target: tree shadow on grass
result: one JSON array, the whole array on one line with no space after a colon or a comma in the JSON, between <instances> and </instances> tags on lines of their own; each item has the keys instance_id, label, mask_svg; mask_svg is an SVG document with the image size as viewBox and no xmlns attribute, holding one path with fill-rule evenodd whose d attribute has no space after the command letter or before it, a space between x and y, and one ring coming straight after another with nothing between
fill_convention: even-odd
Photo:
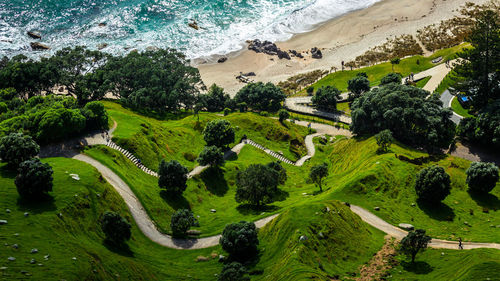
<instances>
[{"instance_id":1,"label":"tree shadow on grass","mask_svg":"<svg viewBox=\"0 0 500 281\"><path fill-rule=\"evenodd\" d=\"M214 167L209 167L203 171L200 176L202 180L209 191L213 194L220 197L224 196L227 192L229 188L224 176L222 169Z\"/></svg>"},{"instance_id":2,"label":"tree shadow on grass","mask_svg":"<svg viewBox=\"0 0 500 281\"><path fill-rule=\"evenodd\" d=\"M455 217L455 214L452 208L451 208L447 205L441 202L433 204L430 204L426 202L420 201L422 200L417 200L417 203L420 209L427 214L430 218L441 221L453 221Z\"/></svg>"},{"instance_id":3,"label":"tree shadow on grass","mask_svg":"<svg viewBox=\"0 0 500 281\"><path fill-rule=\"evenodd\" d=\"M3 178L8 178L13 179L15 178L17 174L15 170L8 167L8 165L6 165L0 168L0 176Z\"/></svg>"},{"instance_id":4,"label":"tree shadow on grass","mask_svg":"<svg viewBox=\"0 0 500 281\"><path fill-rule=\"evenodd\" d=\"M258 206L251 204L242 204L236 207L236 208L239 213L243 215L258 215L262 213L263 212L272 212L281 209L277 206L273 205L264 205Z\"/></svg>"},{"instance_id":5,"label":"tree shadow on grass","mask_svg":"<svg viewBox=\"0 0 500 281\"><path fill-rule=\"evenodd\" d=\"M184 196L171 193L165 190L161 190L160 193L161 198L170 206L175 210L182 209L191 209L189 203Z\"/></svg>"},{"instance_id":6,"label":"tree shadow on grass","mask_svg":"<svg viewBox=\"0 0 500 281\"><path fill-rule=\"evenodd\" d=\"M416 261L413 263L405 261L402 261L401 264L405 271L411 272L417 274L428 274L433 271L434 268L431 265L424 261Z\"/></svg>"},{"instance_id":7,"label":"tree shadow on grass","mask_svg":"<svg viewBox=\"0 0 500 281\"><path fill-rule=\"evenodd\" d=\"M224 152L224 159L227 161L234 161L238 160L238 154L236 153L231 150L228 150Z\"/></svg>"},{"instance_id":8,"label":"tree shadow on grass","mask_svg":"<svg viewBox=\"0 0 500 281\"><path fill-rule=\"evenodd\" d=\"M28 212L38 214L49 211L53 211L57 210L57 206L55 204L55 199L50 195L46 194L33 199L27 199L18 197L17 202L18 210L24 212Z\"/></svg>"},{"instance_id":9,"label":"tree shadow on grass","mask_svg":"<svg viewBox=\"0 0 500 281\"><path fill-rule=\"evenodd\" d=\"M289 192L279 189L278 189L273 196L272 201L285 201L289 196Z\"/></svg>"},{"instance_id":10,"label":"tree shadow on grass","mask_svg":"<svg viewBox=\"0 0 500 281\"><path fill-rule=\"evenodd\" d=\"M134 254L127 243L125 242L119 245L117 245L105 239L103 243L103 244L109 251L113 252L122 256L130 257L134 257Z\"/></svg>"},{"instance_id":11,"label":"tree shadow on grass","mask_svg":"<svg viewBox=\"0 0 500 281\"><path fill-rule=\"evenodd\" d=\"M484 208L490 209L495 211L500 209L500 201L497 196L494 195L490 193L484 194L469 191L469 194L474 201L480 206Z\"/></svg>"}]
</instances>

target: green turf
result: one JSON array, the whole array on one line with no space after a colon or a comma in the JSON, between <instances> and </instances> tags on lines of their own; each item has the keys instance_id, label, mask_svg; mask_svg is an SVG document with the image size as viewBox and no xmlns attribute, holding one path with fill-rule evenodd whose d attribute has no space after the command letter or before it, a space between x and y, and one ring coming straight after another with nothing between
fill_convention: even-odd
<instances>
[{"instance_id":1,"label":"green turf","mask_svg":"<svg viewBox=\"0 0 500 281\"><path fill-rule=\"evenodd\" d=\"M459 103L457 98L455 96L452 100L451 107L454 112L463 117L472 117L474 116L469 113L469 110L463 108L461 104Z\"/></svg>"},{"instance_id":2,"label":"green turf","mask_svg":"<svg viewBox=\"0 0 500 281\"><path fill-rule=\"evenodd\" d=\"M351 70L339 71L329 74L312 85L316 90L323 86L333 85L343 92L347 92L347 82L361 72L367 73L370 82L370 86L376 86L380 84L380 80L386 75L392 71L392 66L390 62L386 62L372 66ZM394 71L403 75L403 77L408 76L411 72L416 73L426 70L435 66L431 61L436 58L442 56L443 58L442 63L449 59L453 59L456 53L460 51L468 45L463 44L450 48L441 50L428 57L420 56L414 56L407 58L401 60L400 64L394 66ZM297 94L300 95L305 95L305 89Z\"/></svg>"},{"instance_id":3,"label":"green turf","mask_svg":"<svg viewBox=\"0 0 500 281\"><path fill-rule=\"evenodd\" d=\"M396 257L400 262L398 266L390 270L391 280L428 280L445 281L449 280L466 281L487 280L496 281L500 281L500 251L495 249L486 249L464 250L460 251L454 250L429 249L424 252L417 255L416 262L412 265L407 258L403 256Z\"/></svg>"},{"instance_id":4,"label":"green turf","mask_svg":"<svg viewBox=\"0 0 500 281\"><path fill-rule=\"evenodd\" d=\"M4 165L0 165L0 219L8 219L8 224L0 226L0 238L1 242L0 267L7 267L0 272L1 280L126 280L213 280L216 273L220 272L222 265L214 258L198 267L195 261L198 256L210 256L212 252L222 253L219 247L202 250L181 251L162 247L152 242L139 231L122 199L94 168L80 161L61 158L43 159L54 168L54 177L53 200L45 203L31 203L20 201L14 183L14 174L6 169ZM104 236L100 229L98 221L102 213L108 210L119 212L132 224L132 239L127 242L128 248L118 250L104 245L103 240ZM80 181L75 180L70 177L71 172L79 175ZM7 261L8 256L16 257L16 261ZM38 249L39 253L31 254L33 248ZM36 259L36 264L30 264L30 259ZM18 244L18 249L13 249L12 244ZM51 255L47 260L43 259L45 255ZM29 216L25 217L23 212L29 212ZM25 270L30 276L22 274ZM4 212L8 208L12 213Z\"/></svg>"},{"instance_id":5,"label":"green turf","mask_svg":"<svg viewBox=\"0 0 500 281\"><path fill-rule=\"evenodd\" d=\"M421 88L425 87L425 86L429 81L432 77L433 76L428 76L416 82L416 87Z\"/></svg>"},{"instance_id":6,"label":"green turf","mask_svg":"<svg viewBox=\"0 0 500 281\"><path fill-rule=\"evenodd\" d=\"M262 275L253 276L252 280L329 280L334 276L344 277L351 273L359 274L359 266L369 261L374 253L378 251L383 243L383 233L363 223L359 217L351 212L349 208L337 201L327 201L322 203L307 204L285 211L280 217L264 227L260 232L261 250L260 261L255 268L264 270ZM306 241L298 241L301 236L307 237Z\"/></svg>"},{"instance_id":7,"label":"green turf","mask_svg":"<svg viewBox=\"0 0 500 281\"><path fill-rule=\"evenodd\" d=\"M447 156L437 162L432 162L419 166L402 161L396 158L394 154L402 154L411 158L426 156L422 153L403 148L397 145L392 145L389 153L383 154L377 154L377 147L374 137L366 140L349 139L337 142L329 157L332 162L331 176L327 179L327 185L337 190L332 194L333 198L344 200L364 207L394 225L401 223L412 223L415 227L426 229L431 236L444 239L457 240L459 236L466 241L489 242L500 241L500 220L498 213L500 206L500 182L490 194L480 197L472 197L467 191L465 171L470 165L469 161L455 157ZM427 207L417 203L414 189L415 177L421 168L435 163L442 166L451 177L452 188L451 193L439 207ZM380 211L374 211L374 207L380 207Z\"/></svg>"},{"instance_id":8,"label":"green turf","mask_svg":"<svg viewBox=\"0 0 500 281\"><path fill-rule=\"evenodd\" d=\"M349 102L340 102L342 103L337 103L337 110L341 111L348 116L350 116L351 112L351 108L350 107Z\"/></svg>"},{"instance_id":9,"label":"green turf","mask_svg":"<svg viewBox=\"0 0 500 281\"><path fill-rule=\"evenodd\" d=\"M225 117L210 113L200 113L200 121L193 115L177 120L171 120L165 121L143 116L124 108L117 103L105 102L106 107L111 118L116 121L118 125L113 135L113 140L119 145L128 150L141 160L143 164L156 171L161 159L175 159L191 169L197 165L195 159L202 150L205 144L202 134L203 128L208 121L218 118L227 119L236 129L235 143L238 143L243 135L275 151L280 151L289 159L295 161L307 153L304 144L304 138L308 133L307 128L288 123L282 124L277 120L272 120L254 113L233 113Z\"/></svg>"}]
</instances>

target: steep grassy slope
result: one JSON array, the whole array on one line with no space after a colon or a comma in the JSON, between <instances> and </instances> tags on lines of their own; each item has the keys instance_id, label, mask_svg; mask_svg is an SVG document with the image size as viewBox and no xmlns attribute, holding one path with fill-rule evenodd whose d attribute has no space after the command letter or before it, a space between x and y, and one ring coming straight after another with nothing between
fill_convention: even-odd
<instances>
[{"instance_id":1,"label":"steep grassy slope","mask_svg":"<svg viewBox=\"0 0 500 281\"><path fill-rule=\"evenodd\" d=\"M153 170L157 170L159 163L162 159L174 159L191 168L196 166L195 159L202 150L205 144L202 134L203 129L206 123L214 119L226 119L235 127L236 131L235 143L230 145L231 146L239 142L244 135L275 151L280 151L289 159L296 160L307 153L304 144L304 138L308 133L307 128L289 123L285 127L277 121L252 113L234 113L227 116L221 116L211 113L201 113L199 122L196 116L192 115L179 120L171 120L165 121L143 116L124 108L118 104L111 102L104 102L109 114L118 124L113 137L114 141L137 156L145 165Z\"/></svg>"},{"instance_id":2,"label":"steep grassy slope","mask_svg":"<svg viewBox=\"0 0 500 281\"><path fill-rule=\"evenodd\" d=\"M363 223L359 217L351 212L349 208L337 201L327 201L323 203L306 204L289 209L281 214L278 218L260 230L259 237L261 242L262 254L256 268L263 269L263 274L254 277L253 280L330 280L334 277L338 279L348 276L352 277L352 273L359 275L359 266L369 261L373 254L379 250L383 243L383 233ZM300 241L301 236L307 237L306 241Z\"/></svg>"},{"instance_id":3,"label":"steep grassy slope","mask_svg":"<svg viewBox=\"0 0 500 281\"><path fill-rule=\"evenodd\" d=\"M0 280L28 279L33 280L205 280L214 280L213 276L223 267L214 259L194 268L196 257L200 255L209 256L213 252L222 252L218 247L204 250L188 251L179 251L166 248L153 243L139 231L123 201L110 185L105 182L97 171L87 164L75 160L59 158L50 158L43 161L50 163L54 170L54 180L53 201L39 204L28 203L20 201L14 184L14 174L6 169L4 165L0 165L0 219L8 219L8 224L0 226L0 267L7 267L0 271ZM118 250L103 245L103 234L100 229L98 221L102 213L108 209L121 213L132 225L132 238L128 242L129 248ZM70 177L71 173L79 174L80 180L75 180ZM39 253L30 253L33 248L38 249ZM15 257L15 261L8 261L9 256ZM35 264L30 264L31 259L35 259ZM14 243L18 245L18 249L13 248ZM10 209L12 213L7 213L5 209ZM44 255L50 255L46 261ZM24 212L30 213L26 218Z\"/></svg>"},{"instance_id":4,"label":"steep grassy slope","mask_svg":"<svg viewBox=\"0 0 500 281\"><path fill-rule=\"evenodd\" d=\"M415 227L425 229L434 237L457 240L459 236L465 240L481 242L489 242L500 241L500 220L498 212L500 208L500 182L490 194L480 197L470 195L467 191L465 170L469 167L470 161L449 156L421 165L410 164L395 157L395 154L404 155L410 158L425 156L425 154L396 145L392 146L389 153L383 154L376 154L377 146L374 138L365 140L341 140L334 146L329 157L331 161L331 174L327 181L327 185L337 190L332 196L364 207L372 211L377 215L395 225L402 223L412 223ZM422 168L433 164L437 164L443 167L450 176L452 183L451 193L439 207L432 208L418 203L414 189L416 175ZM375 207L380 207L380 211L373 211Z\"/></svg>"}]
</instances>

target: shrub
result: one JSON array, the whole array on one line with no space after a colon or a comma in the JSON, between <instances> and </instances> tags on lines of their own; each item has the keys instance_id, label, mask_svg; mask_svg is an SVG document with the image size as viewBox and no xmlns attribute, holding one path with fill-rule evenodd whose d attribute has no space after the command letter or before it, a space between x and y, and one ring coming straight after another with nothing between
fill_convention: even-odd
<instances>
[{"instance_id":1,"label":"shrub","mask_svg":"<svg viewBox=\"0 0 500 281\"><path fill-rule=\"evenodd\" d=\"M307 92L308 96L313 96L314 92L314 88L313 86L309 86L307 89Z\"/></svg>"},{"instance_id":2,"label":"shrub","mask_svg":"<svg viewBox=\"0 0 500 281\"><path fill-rule=\"evenodd\" d=\"M400 74L398 73L389 73L381 79L381 83L380 84L381 86L384 85L391 83L394 83L401 84L402 78Z\"/></svg>"},{"instance_id":3,"label":"shrub","mask_svg":"<svg viewBox=\"0 0 500 281\"><path fill-rule=\"evenodd\" d=\"M196 155L190 152L183 152L183 156L185 160L186 158L186 160L191 162L195 160L196 160Z\"/></svg>"},{"instance_id":4,"label":"shrub","mask_svg":"<svg viewBox=\"0 0 500 281\"><path fill-rule=\"evenodd\" d=\"M6 136L5 136L0 139L0 157L3 162L7 162L10 167L17 168L21 162L25 161L34 157L39 153L40 147L36 143L30 136L24 135L21 133L12 133Z\"/></svg>"},{"instance_id":5,"label":"shrub","mask_svg":"<svg viewBox=\"0 0 500 281\"><path fill-rule=\"evenodd\" d=\"M426 203L436 204L443 200L450 194L451 186L451 181L449 176L442 167L435 165L422 169L417 176L417 179L415 185L415 189L419 200L421 200Z\"/></svg>"},{"instance_id":6,"label":"shrub","mask_svg":"<svg viewBox=\"0 0 500 281\"><path fill-rule=\"evenodd\" d=\"M479 162L473 162L470 166L466 171L467 179L466 177L466 182L469 186L469 190L474 192L481 193L489 193L495 187L497 182L499 179L499 175L498 168L495 164L491 163Z\"/></svg>"},{"instance_id":7,"label":"shrub","mask_svg":"<svg viewBox=\"0 0 500 281\"><path fill-rule=\"evenodd\" d=\"M290 115L288 111L284 109L280 109L282 110L279 110L278 114L279 118L279 121L282 123L290 117Z\"/></svg>"},{"instance_id":8,"label":"shrub","mask_svg":"<svg viewBox=\"0 0 500 281\"><path fill-rule=\"evenodd\" d=\"M392 133L390 130L387 129L380 132L376 135L375 136L377 143L378 147L379 145L379 150L385 153L392 143L393 140Z\"/></svg>"},{"instance_id":9,"label":"shrub","mask_svg":"<svg viewBox=\"0 0 500 281\"><path fill-rule=\"evenodd\" d=\"M125 241L130 239L131 235L131 226L128 221L117 213L108 211L103 214L101 221L101 228L104 233L106 238L106 242L108 242L117 246L121 245Z\"/></svg>"},{"instance_id":10,"label":"shrub","mask_svg":"<svg viewBox=\"0 0 500 281\"><path fill-rule=\"evenodd\" d=\"M191 226L195 226L197 221L196 220L193 214L190 210L184 209L179 209L172 215L171 220L171 224L170 224L172 231L174 237L185 237L187 232Z\"/></svg>"},{"instance_id":11,"label":"shrub","mask_svg":"<svg viewBox=\"0 0 500 281\"><path fill-rule=\"evenodd\" d=\"M165 188L168 192L177 195L181 195L185 190L187 186L186 184L187 180L188 169L180 164L180 163L174 160L167 162L164 160L162 160L159 166L158 174L159 176L158 183L161 188Z\"/></svg>"},{"instance_id":12,"label":"shrub","mask_svg":"<svg viewBox=\"0 0 500 281\"><path fill-rule=\"evenodd\" d=\"M204 139L208 146L216 146L221 148L226 146L234 141L235 135L234 129L231 125L229 121L221 119L217 119L209 122L205 127L203 133Z\"/></svg>"},{"instance_id":13,"label":"shrub","mask_svg":"<svg viewBox=\"0 0 500 281\"><path fill-rule=\"evenodd\" d=\"M236 262L232 262L228 264L227 264L223 267L222 271L219 275L217 280L220 281L250 281L249 277L244 275L248 272L247 271L246 268L240 263Z\"/></svg>"},{"instance_id":14,"label":"shrub","mask_svg":"<svg viewBox=\"0 0 500 281\"><path fill-rule=\"evenodd\" d=\"M257 252L257 247L259 243L256 227L253 222L248 222L242 221L238 223L234 223L227 225L223 231L219 242L223 250L229 253L231 258L235 260L242 261L248 260L254 256Z\"/></svg>"},{"instance_id":15,"label":"shrub","mask_svg":"<svg viewBox=\"0 0 500 281\"><path fill-rule=\"evenodd\" d=\"M49 164L43 163L37 158L33 158L33 159L25 161L19 164L18 175L16 176L15 183L18 192L21 197L27 199L39 199L44 196L48 195L48 192L52 191L53 183L53 172L51 167Z\"/></svg>"},{"instance_id":16,"label":"shrub","mask_svg":"<svg viewBox=\"0 0 500 281\"><path fill-rule=\"evenodd\" d=\"M200 154L197 160L199 164L203 166L208 165L209 165L213 167L218 167L223 165L224 163L224 155L220 148L219 148L215 146L206 146Z\"/></svg>"},{"instance_id":17,"label":"shrub","mask_svg":"<svg viewBox=\"0 0 500 281\"><path fill-rule=\"evenodd\" d=\"M224 108L223 114L225 115L223 116L226 116L230 114L231 113L231 109L227 108Z\"/></svg>"}]
</instances>

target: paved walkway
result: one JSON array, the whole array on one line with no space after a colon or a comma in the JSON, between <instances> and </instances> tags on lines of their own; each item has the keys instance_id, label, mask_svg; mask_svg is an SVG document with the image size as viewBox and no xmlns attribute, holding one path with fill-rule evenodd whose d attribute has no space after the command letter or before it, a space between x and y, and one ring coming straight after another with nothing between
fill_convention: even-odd
<instances>
[{"instance_id":1,"label":"paved walkway","mask_svg":"<svg viewBox=\"0 0 500 281\"><path fill-rule=\"evenodd\" d=\"M451 104L453 99L455 96L451 94L451 93L448 89L444 91L441 96L440 99L443 103L443 107L446 108L451 108ZM463 117L454 112L453 113L452 117L451 115L451 120L456 124L458 125Z\"/></svg>"},{"instance_id":2,"label":"paved walkway","mask_svg":"<svg viewBox=\"0 0 500 281\"><path fill-rule=\"evenodd\" d=\"M294 98L289 98L285 99L284 106L286 108L290 111L300 113L322 117L330 120L339 121L348 124L350 124L352 121L350 117L342 114L336 113L327 112L315 109L307 104L312 104L312 97L296 97ZM341 95L348 95L345 93Z\"/></svg>"},{"instance_id":3,"label":"paved walkway","mask_svg":"<svg viewBox=\"0 0 500 281\"><path fill-rule=\"evenodd\" d=\"M448 66L444 63L443 63L436 66L426 70L418 73L414 75L414 80L419 80L429 76L431 76L431 78L426 84L423 88L423 89L428 91L432 93L436 90L439 85L446 76L452 69L451 67L446 67ZM451 66L455 61L455 60L449 62Z\"/></svg>"}]
</instances>

